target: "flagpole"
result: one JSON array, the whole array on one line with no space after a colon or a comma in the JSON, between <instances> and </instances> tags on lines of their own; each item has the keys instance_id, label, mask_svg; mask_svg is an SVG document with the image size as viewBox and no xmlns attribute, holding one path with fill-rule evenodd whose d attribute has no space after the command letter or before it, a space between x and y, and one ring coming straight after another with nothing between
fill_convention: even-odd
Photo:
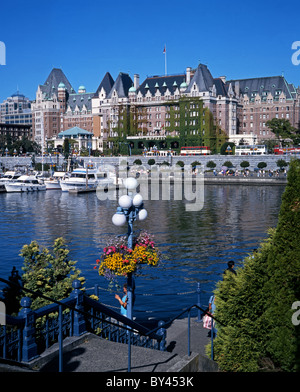
<instances>
[{"instance_id":1,"label":"flagpole","mask_svg":"<svg viewBox=\"0 0 300 392\"><path fill-rule=\"evenodd\" d=\"M165 45L163 53L164 53L165 57L165 77L167 74L167 65L166 50L166 45Z\"/></svg>"}]
</instances>

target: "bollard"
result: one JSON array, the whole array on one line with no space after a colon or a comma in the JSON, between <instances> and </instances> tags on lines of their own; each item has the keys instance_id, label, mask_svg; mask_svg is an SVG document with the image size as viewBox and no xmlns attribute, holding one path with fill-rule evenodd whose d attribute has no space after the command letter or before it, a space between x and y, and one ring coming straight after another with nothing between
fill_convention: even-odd
<instances>
[{"instance_id":1,"label":"bollard","mask_svg":"<svg viewBox=\"0 0 300 392\"><path fill-rule=\"evenodd\" d=\"M73 336L79 336L86 332L86 326L84 316L83 314L75 311L74 315ZM74 280L72 284L73 289L74 289L71 295L73 297L76 299L76 306L75 304L76 309L81 310L83 311L84 307L83 306L83 293L80 289L82 283L78 280Z\"/></svg>"},{"instance_id":2,"label":"bollard","mask_svg":"<svg viewBox=\"0 0 300 392\"><path fill-rule=\"evenodd\" d=\"M159 328L160 327L157 331L157 335L161 336L162 338L159 344L159 350L162 351L166 351L166 335L165 322L163 321L159 321L158 324Z\"/></svg>"},{"instance_id":3,"label":"bollard","mask_svg":"<svg viewBox=\"0 0 300 392\"><path fill-rule=\"evenodd\" d=\"M38 357L37 352L37 345L35 341L35 316L34 312L30 309L32 301L29 297L23 297L21 300L21 304L22 308L20 312L19 311L19 316L24 318L25 324L23 331L22 344L22 361L28 362L37 357Z\"/></svg>"}]
</instances>

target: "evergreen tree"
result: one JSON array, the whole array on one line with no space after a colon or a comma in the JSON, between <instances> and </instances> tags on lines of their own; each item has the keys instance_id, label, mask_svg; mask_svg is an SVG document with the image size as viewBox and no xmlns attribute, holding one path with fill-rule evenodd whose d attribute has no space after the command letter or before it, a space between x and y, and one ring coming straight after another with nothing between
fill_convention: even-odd
<instances>
[{"instance_id":1,"label":"evergreen tree","mask_svg":"<svg viewBox=\"0 0 300 392\"><path fill-rule=\"evenodd\" d=\"M215 358L222 370L229 371L258 371L266 368L287 371L299 370L299 327L292 324L292 304L300 298L300 242L300 161L295 160L291 162L288 174L288 182L282 200L277 227L269 232L268 240L262 242L258 251L245 259L243 268L238 269L237 276L226 273L223 280L219 282L215 292L216 298L216 309L215 316L219 320L217 337L215 341Z\"/></svg>"},{"instance_id":2,"label":"evergreen tree","mask_svg":"<svg viewBox=\"0 0 300 392\"><path fill-rule=\"evenodd\" d=\"M47 248L40 249L38 244L35 240L29 245L25 245L22 249L20 255L24 258L24 262L22 280L24 288L40 292L46 296L56 300L60 300L69 296L72 290L72 284L73 280L78 279L84 282L84 278L80 277L81 271L75 267L76 262L68 258L69 251L66 246L63 238L59 238L55 240L53 248L53 254L51 254ZM33 299L32 309L37 309L50 303L44 299L30 294L25 294Z\"/></svg>"}]
</instances>

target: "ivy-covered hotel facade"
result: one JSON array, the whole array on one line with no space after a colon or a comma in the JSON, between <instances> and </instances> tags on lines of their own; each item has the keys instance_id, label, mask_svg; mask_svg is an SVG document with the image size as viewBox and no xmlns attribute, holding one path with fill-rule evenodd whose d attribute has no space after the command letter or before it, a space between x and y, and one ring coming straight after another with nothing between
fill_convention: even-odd
<instances>
[{"instance_id":1,"label":"ivy-covered hotel facade","mask_svg":"<svg viewBox=\"0 0 300 392\"><path fill-rule=\"evenodd\" d=\"M141 84L139 75L135 73L133 80L128 73L119 73L115 81L108 71L95 92L87 92L82 85L76 93L62 70L54 68L43 85L38 86L36 100L32 102L33 137L41 144L43 137L49 141L60 133L76 126L93 134L97 151L112 154L124 154L130 151L134 154L139 154L144 150L155 146L159 149L168 150L178 150L184 146L209 146L212 153L218 152L225 141L241 144L258 144L274 136L265 123L273 118L281 118L288 119L293 127L299 129L300 90L287 82L283 75L279 76L227 81L225 77L213 77L207 66L200 63L196 68L187 67L185 72L175 75L149 76Z\"/></svg>"},{"instance_id":2,"label":"ivy-covered hotel facade","mask_svg":"<svg viewBox=\"0 0 300 392\"><path fill-rule=\"evenodd\" d=\"M133 153L155 146L159 149L166 149L177 150L183 146L209 146L213 152L218 151L223 143L230 138L235 139L237 119L237 101L230 87L226 85L221 78L214 79L206 65L199 64L196 69L187 68L185 74L147 77L140 85L139 75L135 74L133 82L128 74L120 73L114 83L111 75L106 74L97 91L92 101L93 116L99 118L94 123L94 132L103 136L103 149L116 153L121 151L123 145L129 144Z\"/></svg>"}]
</instances>

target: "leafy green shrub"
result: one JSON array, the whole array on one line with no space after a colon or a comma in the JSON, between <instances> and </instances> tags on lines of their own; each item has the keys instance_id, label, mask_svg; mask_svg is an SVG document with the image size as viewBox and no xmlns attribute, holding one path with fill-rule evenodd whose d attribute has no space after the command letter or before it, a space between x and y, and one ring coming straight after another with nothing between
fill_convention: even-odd
<instances>
[{"instance_id":1,"label":"leafy green shrub","mask_svg":"<svg viewBox=\"0 0 300 392\"><path fill-rule=\"evenodd\" d=\"M292 304L299 300L300 296L300 240L300 161L292 160L288 174L288 181L282 200L277 227L269 231L269 237L261 243L258 251L245 259L243 268L237 269L237 276L227 273L219 283L215 291L216 303L217 335L214 345L215 359L223 371L249 371L270 370L295 371L299 370L299 326L294 325L292 321Z\"/></svg>"},{"instance_id":2,"label":"leafy green shrub","mask_svg":"<svg viewBox=\"0 0 300 392\"><path fill-rule=\"evenodd\" d=\"M240 164L240 165L242 168L246 168L250 166L250 163L247 161L242 161Z\"/></svg>"},{"instance_id":3,"label":"leafy green shrub","mask_svg":"<svg viewBox=\"0 0 300 392\"><path fill-rule=\"evenodd\" d=\"M135 161L133 163L137 165L142 165L142 161L139 159L135 159Z\"/></svg>"},{"instance_id":4,"label":"leafy green shrub","mask_svg":"<svg viewBox=\"0 0 300 392\"><path fill-rule=\"evenodd\" d=\"M148 160L148 163L150 166L155 164L155 160L152 158Z\"/></svg>"},{"instance_id":5,"label":"leafy green shrub","mask_svg":"<svg viewBox=\"0 0 300 392\"><path fill-rule=\"evenodd\" d=\"M208 161L206 165L208 168L212 168L212 169L216 167L216 163L214 161L210 160L211 161Z\"/></svg>"},{"instance_id":6,"label":"leafy green shrub","mask_svg":"<svg viewBox=\"0 0 300 392\"><path fill-rule=\"evenodd\" d=\"M184 162L182 161L177 161L176 165L180 166L182 169L184 166Z\"/></svg>"},{"instance_id":7,"label":"leafy green shrub","mask_svg":"<svg viewBox=\"0 0 300 392\"><path fill-rule=\"evenodd\" d=\"M231 161L225 161L223 164L223 166L225 166L229 168L233 167L233 165Z\"/></svg>"},{"instance_id":8,"label":"leafy green shrub","mask_svg":"<svg viewBox=\"0 0 300 392\"><path fill-rule=\"evenodd\" d=\"M53 254L46 248L41 249L36 241L32 241L30 245L24 245L21 251L20 256L24 257L24 262L22 280L24 287L34 291L39 291L43 294L55 300L60 300L69 296L72 290L72 283L76 278L82 281L86 280L80 276L81 271L75 267L76 263L68 258L69 251L66 246L63 238L59 238L54 241ZM49 303L45 299L33 296L31 309L37 309ZM32 294L26 294L26 296L32 297Z\"/></svg>"},{"instance_id":9,"label":"leafy green shrub","mask_svg":"<svg viewBox=\"0 0 300 392\"><path fill-rule=\"evenodd\" d=\"M267 167L267 163L265 162L259 162L257 166L259 169L265 169L263 168Z\"/></svg>"},{"instance_id":10,"label":"leafy green shrub","mask_svg":"<svg viewBox=\"0 0 300 392\"><path fill-rule=\"evenodd\" d=\"M288 163L283 159L278 159L276 163L279 168L282 169L284 167L288 166Z\"/></svg>"}]
</instances>

